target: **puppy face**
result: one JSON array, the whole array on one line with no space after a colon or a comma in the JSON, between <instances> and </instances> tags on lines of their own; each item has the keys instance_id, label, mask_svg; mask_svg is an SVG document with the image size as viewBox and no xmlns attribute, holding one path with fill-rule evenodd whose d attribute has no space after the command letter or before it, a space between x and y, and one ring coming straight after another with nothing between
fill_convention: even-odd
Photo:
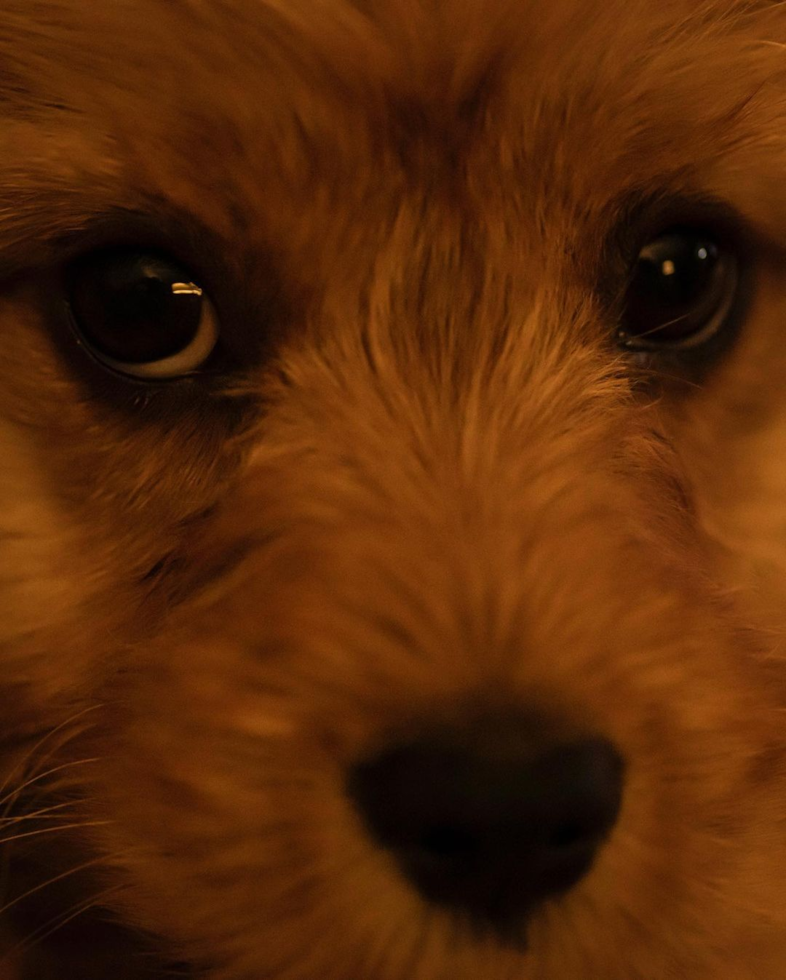
<instances>
[{"instance_id":1,"label":"puppy face","mask_svg":"<svg viewBox=\"0 0 786 980\"><path fill-rule=\"evenodd\" d=\"M0 364L2 682L10 838L33 778L70 817L42 835L59 849L72 833L98 874L79 901L105 905L164 952L215 978L295 980L639 980L778 978L785 954L783 805L786 793L779 648L786 554L786 396L783 392L784 111L786 20L779 5L670 2L434 3L411 0L189 0L107 3L6 3L1 31L0 306L5 355ZM505 831L502 848L471 838L477 860L457 885L456 810L530 774L548 815L504 820L525 805L516 793L468 824ZM557 821L570 880L536 894L533 852L505 848L522 828L553 821L553 779L569 785L570 833ZM439 846L400 838L413 806L436 813L423 787L429 780L463 801L438 818ZM433 761L403 783L380 774L379 760L401 745L421 759ZM23 977L33 944L17 926L6 962ZM574 779L550 751L568 745L591 759ZM590 843L584 815L603 796L609 813ZM34 775L11 748L30 739ZM488 748L493 730L527 751ZM584 849L577 873L565 834ZM459 756L462 776L438 782Z\"/></svg>"}]
</instances>

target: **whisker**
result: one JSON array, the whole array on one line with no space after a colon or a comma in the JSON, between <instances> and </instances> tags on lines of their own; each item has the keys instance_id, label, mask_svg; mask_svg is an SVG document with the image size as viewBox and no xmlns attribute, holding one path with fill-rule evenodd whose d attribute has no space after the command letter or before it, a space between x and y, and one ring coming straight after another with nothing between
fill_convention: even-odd
<instances>
[{"instance_id":1,"label":"whisker","mask_svg":"<svg viewBox=\"0 0 786 980\"><path fill-rule=\"evenodd\" d=\"M637 367L637 371L640 376L653 381L666 381L685 388L699 391L702 389L702 385L686 376L670 373L664 370L659 366Z\"/></svg>"},{"instance_id":2,"label":"whisker","mask_svg":"<svg viewBox=\"0 0 786 980\"><path fill-rule=\"evenodd\" d=\"M51 885L89 868L104 863L104 857L100 856L89 860L67 870L32 887L25 892L17 896L2 906L0 906L0 917L6 913L17 904Z\"/></svg>"},{"instance_id":3,"label":"whisker","mask_svg":"<svg viewBox=\"0 0 786 980\"><path fill-rule=\"evenodd\" d=\"M11 804L17 799L19 795L33 785L48 777L71 768L100 761L100 757L93 757L84 759L72 760L38 773L16 787L4 797L0 797L0 807L3 807L6 815L9 812Z\"/></svg>"},{"instance_id":4,"label":"whisker","mask_svg":"<svg viewBox=\"0 0 786 980\"><path fill-rule=\"evenodd\" d=\"M0 827L14 825L24 821L53 819L62 819L59 814L54 812L75 806L78 801L72 800L71 800L45 807L38 810L11 816L6 816L0 817ZM68 819L67 814L65 819Z\"/></svg>"},{"instance_id":5,"label":"whisker","mask_svg":"<svg viewBox=\"0 0 786 980\"><path fill-rule=\"evenodd\" d=\"M103 821L91 821L79 822L51 827L42 828L37 830L23 832L18 834L7 837L0 837L0 847L15 841L48 834L58 833L67 830L108 825L110 821L101 820Z\"/></svg>"},{"instance_id":6,"label":"whisker","mask_svg":"<svg viewBox=\"0 0 786 980\"><path fill-rule=\"evenodd\" d=\"M18 943L5 953L6 957L10 958L14 955L28 951L35 945L42 942L76 918L93 908L100 906L106 898L122 890L122 886L117 885L97 893L65 912L52 918L32 932L27 935Z\"/></svg>"},{"instance_id":7,"label":"whisker","mask_svg":"<svg viewBox=\"0 0 786 980\"><path fill-rule=\"evenodd\" d=\"M0 784L0 806L3 801L3 796L15 775L26 767L45 744L54 736L61 732L69 726L73 725L86 715L105 706L101 704L94 704L83 709L50 730L35 743L8 772L4 780ZM79 733L75 731L68 734L70 738ZM51 753L47 753L41 761L51 757ZM62 744L67 744L68 738L65 743L61 743L58 747L62 747Z\"/></svg>"},{"instance_id":8,"label":"whisker","mask_svg":"<svg viewBox=\"0 0 786 980\"><path fill-rule=\"evenodd\" d=\"M657 334L664 329L679 323L688 318L688 314L681 314L681 315L659 324L656 326L635 335L635 339L638 340L652 336Z\"/></svg>"}]
</instances>

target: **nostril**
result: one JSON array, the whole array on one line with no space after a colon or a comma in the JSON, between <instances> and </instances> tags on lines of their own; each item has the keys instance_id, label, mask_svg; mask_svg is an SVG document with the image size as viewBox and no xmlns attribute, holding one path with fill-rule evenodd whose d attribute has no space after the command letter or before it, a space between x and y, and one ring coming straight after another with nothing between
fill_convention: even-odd
<instances>
[{"instance_id":1,"label":"nostril","mask_svg":"<svg viewBox=\"0 0 786 980\"><path fill-rule=\"evenodd\" d=\"M618 815L622 791L622 760L612 745L602 739L560 739L527 719L488 719L470 729L442 730L387 750L358 766L349 778L349 791L374 838L395 856L405 873L428 901L465 911L501 929L544 899L569 889L587 873Z\"/></svg>"},{"instance_id":2,"label":"nostril","mask_svg":"<svg viewBox=\"0 0 786 980\"><path fill-rule=\"evenodd\" d=\"M418 844L419 848L439 858L465 858L479 852L479 843L477 836L468 831L458 827L447 825L440 825L426 828Z\"/></svg>"},{"instance_id":3,"label":"nostril","mask_svg":"<svg viewBox=\"0 0 786 980\"><path fill-rule=\"evenodd\" d=\"M586 830L577 823L565 823L555 828L550 834L547 841L548 846L554 850L562 850L571 848L575 845L584 843L587 838Z\"/></svg>"}]
</instances>

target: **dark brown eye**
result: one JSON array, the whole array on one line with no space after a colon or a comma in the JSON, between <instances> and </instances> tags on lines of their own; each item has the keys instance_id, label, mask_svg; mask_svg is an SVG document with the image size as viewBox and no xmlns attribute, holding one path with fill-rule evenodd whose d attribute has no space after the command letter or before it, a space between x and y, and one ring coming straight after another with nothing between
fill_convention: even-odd
<instances>
[{"instance_id":1,"label":"dark brown eye","mask_svg":"<svg viewBox=\"0 0 786 980\"><path fill-rule=\"evenodd\" d=\"M677 229L664 233L648 242L639 253L625 297L619 333L620 342L626 347L642 350L677 349L699 346L716 334L723 326L733 305L738 283L738 267L735 255L712 234L700 229Z\"/></svg>"},{"instance_id":2,"label":"dark brown eye","mask_svg":"<svg viewBox=\"0 0 786 980\"><path fill-rule=\"evenodd\" d=\"M168 257L136 249L116 248L95 253L78 261L70 270L70 306L76 328L84 344L105 364L125 374L148 379L167 379L192 373L206 361L218 341L218 328L215 310L202 289L180 265Z\"/></svg>"}]
</instances>

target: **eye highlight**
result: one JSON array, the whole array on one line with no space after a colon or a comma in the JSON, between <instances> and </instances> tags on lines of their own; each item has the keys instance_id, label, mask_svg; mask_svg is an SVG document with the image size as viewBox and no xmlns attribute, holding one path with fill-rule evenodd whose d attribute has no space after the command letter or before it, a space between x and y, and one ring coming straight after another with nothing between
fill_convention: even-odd
<instances>
[{"instance_id":1,"label":"eye highlight","mask_svg":"<svg viewBox=\"0 0 786 980\"><path fill-rule=\"evenodd\" d=\"M637 350L676 350L697 347L710 340L723 328L733 307L739 281L739 264L735 252L711 232L700 228L673 228L652 239L639 251L625 295L618 335L619 342L627 348Z\"/></svg>"},{"instance_id":2,"label":"eye highlight","mask_svg":"<svg viewBox=\"0 0 786 980\"><path fill-rule=\"evenodd\" d=\"M202 288L183 267L167 256L135 248L115 248L96 252L77 261L68 272L69 304L73 322L82 342L102 363L123 374L149 380L171 379L192 373L206 362L218 342L219 330L215 309Z\"/></svg>"}]
</instances>

